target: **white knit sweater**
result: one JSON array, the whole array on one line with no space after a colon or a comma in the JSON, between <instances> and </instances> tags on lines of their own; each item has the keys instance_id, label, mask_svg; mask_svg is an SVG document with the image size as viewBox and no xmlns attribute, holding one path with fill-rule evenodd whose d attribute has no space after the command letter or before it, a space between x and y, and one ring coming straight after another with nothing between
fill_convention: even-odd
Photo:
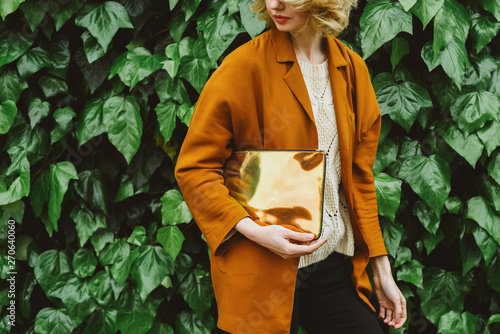
<instances>
[{"instance_id":1,"label":"white knit sweater","mask_svg":"<svg viewBox=\"0 0 500 334\"><path fill-rule=\"evenodd\" d=\"M341 173L340 154L334 106L327 61L317 65L313 65L299 60L299 64L308 90L318 134L318 148L327 152L323 218L321 237L327 237L328 241L312 254L300 257L299 268L309 265L324 259L334 251L350 256L354 255L354 242L353 233L342 187L339 187L341 180Z\"/></svg>"}]
</instances>

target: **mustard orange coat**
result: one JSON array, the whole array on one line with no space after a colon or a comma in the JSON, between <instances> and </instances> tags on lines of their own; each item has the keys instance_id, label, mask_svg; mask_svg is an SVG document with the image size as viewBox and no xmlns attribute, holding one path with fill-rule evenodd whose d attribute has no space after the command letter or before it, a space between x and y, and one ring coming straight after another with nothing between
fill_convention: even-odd
<instances>
[{"instance_id":1,"label":"mustard orange coat","mask_svg":"<svg viewBox=\"0 0 500 334\"><path fill-rule=\"evenodd\" d=\"M279 31L274 27L229 54L206 84L198 100L187 135L181 149L176 165L175 175L185 200L210 247L212 280L219 313L218 327L231 333L289 333L293 304L295 282L299 259L284 259L238 233L222 244L223 239L239 220L250 215L229 194L224 184L221 170L232 149L267 148L318 149L317 132L309 96L288 33ZM372 167L376 153L381 121L380 112L365 63L360 57L335 38L327 37L327 52L340 147L342 181L355 237L355 250L351 279L360 297L373 309L368 300L373 292L365 269L371 257L387 254L379 225Z\"/></svg>"}]
</instances>

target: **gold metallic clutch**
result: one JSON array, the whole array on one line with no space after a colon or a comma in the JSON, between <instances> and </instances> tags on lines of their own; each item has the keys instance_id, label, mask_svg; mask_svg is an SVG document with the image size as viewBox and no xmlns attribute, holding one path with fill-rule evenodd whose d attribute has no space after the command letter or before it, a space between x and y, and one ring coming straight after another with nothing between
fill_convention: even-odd
<instances>
[{"instance_id":1,"label":"gold metallic clutch","mask_svg":"<svg viewBox=\"0 0 500 334\"><path fill-rule=\"evenodd\" d=\"M325 175L325 152L317 150L290 150L264 149L258 150L234 151L230 158L225 163L223 172L226 186L229 190L230 195L242 204L253 219L259 218L262 225L278 224L298 232L306 232L313 233L317 239L321 233L322 223L324 183Z\"/></svg>"}]
</instances>

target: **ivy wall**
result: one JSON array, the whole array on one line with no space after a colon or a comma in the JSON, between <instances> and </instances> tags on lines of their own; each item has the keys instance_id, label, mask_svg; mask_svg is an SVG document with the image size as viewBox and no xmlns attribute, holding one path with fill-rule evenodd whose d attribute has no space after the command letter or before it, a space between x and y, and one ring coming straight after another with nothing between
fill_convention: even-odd
<instances>
[{"instance_id":1,"label":"ivy wall","mask_svg":"<svg viewBox=\"0 0 500 334\"><path fill-rule=\"evenodd\" d=\"M266 29L249 10L249 0L116 0L0 0L0 265L0 331L18 333L215 333L216 311L210 280L207 246L182 198L173 175L176 158L186 132L194 106L206 80L227 54ZM404 330L385 330L391 333L500 333L500 38L500 3L496 0L362 0L352 14L352 25L339 37L367 60L384 120L374 169L381 224L395 275L408 300L409 320Z\"/></svg>"}]
</instances>

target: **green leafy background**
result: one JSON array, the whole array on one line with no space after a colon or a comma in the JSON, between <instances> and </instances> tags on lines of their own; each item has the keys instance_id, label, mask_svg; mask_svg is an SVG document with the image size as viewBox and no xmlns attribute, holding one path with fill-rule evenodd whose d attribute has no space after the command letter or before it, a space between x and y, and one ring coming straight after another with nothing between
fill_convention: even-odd
<instances>
[{"instance_id":1,"label":"green leafy background","mask_svg":"<svg viewBox=\"0 0 500 334\"><path fill-rule=\"evenodd\" d=\"M10 333L7 316L8 294L7 221L16 219L16 333L215 333L216 309L210 279L207 246L188 209L174 179L174 165L198 97L208 77L228 53L266 29L249 10L249 0L120 0L114 1L70 0L1 0L0 11L0 245L4 251L0 254L0 332ZM374 169L381 224L396 279L407 299L409 320L401 330L383 329L390 333L500 333L500 37L500 3L496 0L362 0L351 16L351 24L340 37L347 45L362 55L368 64L384 120Z\"/></svg>"}]
</instances>

